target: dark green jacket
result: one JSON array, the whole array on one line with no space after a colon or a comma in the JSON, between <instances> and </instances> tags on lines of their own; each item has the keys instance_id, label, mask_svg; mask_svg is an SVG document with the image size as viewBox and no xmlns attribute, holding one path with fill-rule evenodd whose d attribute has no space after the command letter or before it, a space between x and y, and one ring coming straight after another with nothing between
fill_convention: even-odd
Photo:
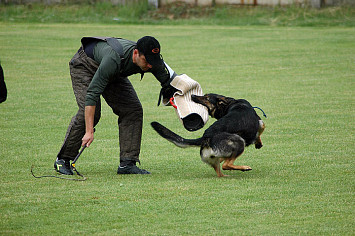
<instances>
[{"instance_id":1,"label":"dark green jacket","mask_svg":"<svg viewBox=\"0 0 355 236\"><path fill-rule=\"evenodd\" d=\"M85 106L94 106L99 99L104 90L109 83L110 82L120 78L118 77L126 77L135 74L139 73L143 74L145 72L140 69L137 65L133 64L132 57L136 44L131 41L123 39L117 39L123 47L123 59L105 42L98 42L94 48L93 55L94 53L94 60L100 64L90 84L87 92ZM175 73L170 68L168 69L166 64L165 64L158 68L153 68L146 72L151 72L161 84L162 87L167 85L168 81L173 77Z\"/></svg>"}]
</instances>

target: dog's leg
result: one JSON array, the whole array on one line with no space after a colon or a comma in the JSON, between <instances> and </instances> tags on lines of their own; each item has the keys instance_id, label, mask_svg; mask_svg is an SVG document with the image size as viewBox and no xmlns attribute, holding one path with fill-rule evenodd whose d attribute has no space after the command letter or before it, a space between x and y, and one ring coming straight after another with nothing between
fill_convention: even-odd
<instances>
[{"instance_id":1,"label":"dog's leg","mask_svg":"<svg viewBox=\"0 0 355 236\"><path fill-rule=\"evenodd\" d=\"M213 152L212 148L206 147L202 147L200 151L201 156L201 160L213 168L216 172L218 177L223 177L224 175L221 170L220 164L221 160L221 158L215 157Z\"/></svg>"},{"instance_id":2,"label":"dog's leg","mask_svg":"<svg viewBox=\"0 0 355 236\"><path fill-rule=\"evenodd\" d=\"M218 177L223 177L226 176L222 173L220 164L221 160L224 160L221 158L212 157L214 158L210 158L208 163L216 172Z\"/></svg>"},{"instance_id":3,"label":"dog's leg","mask_svg":"<svg viewBox=\"0 0 355 236\"><path fill-rule=\"evenodd\" d=\"M261 120L259 120L259 126L258 135L256 139L255 146L256 149L260 149L263 145L261 139L261 137L260 137L263 132L265 129L265 125L263 121Z\"/></svg>"},{"instance_id":4,"label":"dog's leg","mask_svg":"<svg viewBox=\"0 0 355 236\"><path fill-rule=\"evenodd\" d=\"M233 170L248 171L253 169L249 166L240 166L234 165L235 160L240 156L243 154L245 148L245 144L243 139L242 142L235 142L233 146L233 150L232 155L231 153L229 157L222 158L224 159L224 163L222 165L222 169L225 170Z\"/></svg>"},{"instance_id":5,"label":"dog's leg","mask_svg":"<svg viewBox=\"0 0 355 236\"><path fill-rule=\"evenodd\" d=\"M232 168L234 168L229 170L239 170L244 172L245 171L249 171L253 169L249 166L243 166L233 165Z\"/></svg>"},{"instance_id":6,"label":"dog's leg","mask_svg":"<svg viewBox=\"0 0 355 236\"><path fill-rule=\"evenodd\" d=\"M215 170L217 174L218 177L224 177L225 176L222 172L220 166L220 165L221 164L217 163L213 166L212 166Z\"/></svg>"},{"instance_id":7,"label":"dog's leg","mask_svg":"<svg viewBox=\"0 0 355 236\"><path fill-rule=\"evenodd\" d=\"M222 169L225 170L232 170L249 171L253 169L249 166L244 166L234 165L234 161L236 160L238 156L236 157L232 157L228 159L226 159L222 166Z\"/></svg>"},{"instance_id":8,"label":"dog's leg","mask_svg":"<svg viewBox=\"0 0 355 236\"><path fill-rule=\"evenodd\" d=\"M240 147L240 149L231 155L231 157L225 159L224 163L222 165L222 169L225 170L232 170L249 171L253 169L249 166L242 166L234 165L235 160L240 156L243 154L244 150L244 146L242 147Z\"/></svg>"}]
</instances>

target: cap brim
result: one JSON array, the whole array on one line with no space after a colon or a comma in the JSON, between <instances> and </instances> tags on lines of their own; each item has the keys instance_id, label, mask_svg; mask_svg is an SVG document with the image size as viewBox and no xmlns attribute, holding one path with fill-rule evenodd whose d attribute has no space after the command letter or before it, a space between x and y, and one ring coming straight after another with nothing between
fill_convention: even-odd
<instances>
[{"instance_id":1,"label":"cap brim","mask_svg":"<svg viewBox=\"0 0 355 236\"><path fill-rule=\"evenodd\" d=\"M147 62L154 67L154 66L158 66L162 64L163 62L162 57L161 59L160 55L146 55L145 57Z\"/></svg>"}]
</instances>

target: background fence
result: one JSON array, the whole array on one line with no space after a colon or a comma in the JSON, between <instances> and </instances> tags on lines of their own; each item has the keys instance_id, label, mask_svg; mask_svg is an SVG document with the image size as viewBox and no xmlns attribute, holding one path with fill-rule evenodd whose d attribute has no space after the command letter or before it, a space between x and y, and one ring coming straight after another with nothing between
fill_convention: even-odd
<instances>
[{"instance_id":1,"label":"background fence","mask_svg":"<svg viewBox=\"0 0 355 236\"><path fill-rule=\"evenodd\" d=\"M133 4L142 1L148 1L152 5L157 7L165 5L176 2L183 2L197 6L208 6L228 4L235 5L269 5L273 6L280 5L282 6L287 5L291 5L295 4L300 5L309 5L313 7L319 7L345 4L350 5L355 5L355 0L0 0L0 3L9 4L26 4L31 3L54 4L63 3L67 4L90 3L92 4L98 2L110 2L115 5L122 4Z\"/></svg>"},{"instance_id":2,"label":"background fence","mask_svg":"<svg viewBox=\"0 0 355 236\"><path fill-rule=\"evenodd\" d=\"M185 2L196 5L203 5L207 6L214 5L231 4L236 5L291 5L295 4L302 5L310 5L314 7L329 6L333 5L348 4L354 4L355 0L184 0L181 2ZM159 0L159 3L162 5L174 2L176 2L176 0Z\"/></svg>"}]
</instances>

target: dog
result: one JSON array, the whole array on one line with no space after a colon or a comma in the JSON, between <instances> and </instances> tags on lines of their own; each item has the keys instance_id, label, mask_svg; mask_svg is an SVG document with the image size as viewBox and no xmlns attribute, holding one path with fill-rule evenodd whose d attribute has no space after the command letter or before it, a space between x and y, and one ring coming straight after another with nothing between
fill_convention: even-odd
<instances>
[{"instance_id":1,"label":"dog","mask_svg":"<svg viewBox=\"0 0 355 236\"><path fill-rule=\"evenodd\" d=\"M248 166L242 166L234 165L235 160L244 152L245 147L255 143L255 149L260 149L263 145L260 137L265 128L265 124L257 114L252 106L247 100L241 99L237 100L233 98L211 93L201 96L191 95L193 101L207 107L209 115L213 118L217 119L210 127L206 129L202 137L195 139L185 139L157 122L152 122L151 125L156 132L164 138L178 146L183 148L193 146L199 146L201 159L204 162L214 168L219 178L224 176L221 170L220 163L224 161L222 165L222 170L232 170L249 171L253 169Z\"/></svg>"}]
</instances>

